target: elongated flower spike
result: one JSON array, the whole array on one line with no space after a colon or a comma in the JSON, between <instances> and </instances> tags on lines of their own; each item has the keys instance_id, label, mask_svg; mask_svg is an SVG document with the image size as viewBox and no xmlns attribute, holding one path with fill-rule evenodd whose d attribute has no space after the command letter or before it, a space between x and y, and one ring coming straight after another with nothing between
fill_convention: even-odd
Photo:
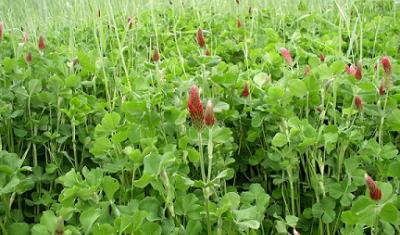
<instances>
[{"instance_id":1,"label":"elongated flower spike","mask_svg":"<svg viewBox=\"0 0 400 235\"><path fill-rule=\"evenodd\" d=\"M346 65L345 68L345 72L350 75L353 75L354 77L355 71L355 67L352 65L348 66L350 65Z\"/></svg>"},{"instance_id":2,"label":"elongated flower spike","mask_svg":"<svg viewBox=\"0 0 400 235\"><path fill-rule=\"evenodd\" d=\"M366 173L365 174L364 178L370 194L371 199L377 201L381 200L382 194L381 190L377 185L375 181Z\"/></svg>"},{"instance_id":3,"label":"elongated flower spike","mask_svg":"<svg viewBox=\"0 0 400 235\"><path fill-rule=\"evenodd\" d=\"M356 96L354 99L354 103L357 109L360 110L362 109L363 105L362 100L360 96Z\"/></svg>"},{"instance_id":4,"label":"elongated flower spike","mask_svg":"<svg viewBox=\"0 0 400 235\"><path fill-rule=\"evenodd\" d=\"M44 50L46 46L45 44L45 40L43 36L41 35L39 38L38 43L38 47L40 50Z\"/></svg>"},{"instance_id":5,"label":"elongated flower spike","mask_svg":"<svg viewBox=\"0 0 400 235\"><path fill-rule=\"evenodd\" d=\"M390 75L391 73L391 64L390 60L388 56L383 56L381 60L381 63L385 72L386 75Z\"/></svg>"},{"instance_id":6,"label":"elongated flower spike","mask_svg":"<svg viewBox=\"0 0 400 235\"><path fill-rule=\"evenodd\" d=\"M321 63L325 62L325 55L324 54L320 54L319 58L320 56L320 62L323 62Z\"/></svg>"},{"instance_id":7,"label":"elongated flower spike","mask_svg":"<svg viewBox=\"0 0 400 235\"><path fill-rule=\"evenodd\" d=\"M28 42L29 40L29 36L27 32L23 32L22 43L24 43L24 44Z\"/></svg>"},{"instance_id":8,"label":"elongated flower spike","mask_svg":"<svg viewBox=\"0 0 400 235\"><path fill-rule=\"evenodd\" d=\"M4 35L4 23L0 21L0 40L2 40Z\"/></svg>"},{"instance_id":9,"label":"elongated flower spike","mask_svg":"<svg viewBox=\"0 0 400 235\"><path fill-rule=\"evenodd\" d=\"M133 19L130 15L128 18L128 28L131 29L133 24Z\"/></svg>"},{"instance_id":10,"label":"elongated flower spike","mask_svg":"<svg viewBox=\"0 0 400 235\"><path fill-rule=\"evenodd\" d=\"M190 89L189 93L188 108L189 113L191 118L192 124L195 128L200 129L203 127L203 106L200 97L199 88L195 85L193 85Z\"/></svg>"},{"instance_id":11,"label":"elongated flower spike","mask_svg":"<svg viewBox=\"0 0 400 235\"><path fill-rule=\"evenodd\" d=\"M204 122L207 126L211 126L210 127L214 125L216 120L215 117L213 109L213 105L211 100L208 100L206 108L204 115Z\"/></svg>"},{"instance_id":12,"label":"elongated flower spike","mask_svg":"<svg viewBox=\"0 0 400 235\"><path fill-rule=\"evenodd\" d=\"M280 48L280 52L282 56L285 60L288 65L291 66L292 66L293 62L293 60L291 55L288 49L286 48Z\"/></svg>"},{"instance_id":13,"label":"elongated flower spike","mask_svg":"<svg viewBox=\"0 0 400 235\"><path fill-rule=\"evenodd\" d=\"M25 59L26 63L31 63L32 61L32 56L31 52L29 52L25 55Z\"/></svg>"},{"instance_id":14,"label":"elongated flower spike","mask_svg":"<svg viewBox=\"0 0 400 235\"><path fill-rule=\"evenodd\" d=\"M348 65L345 66L345 72L350 75L351 75L358 80L361 80L362 76L362 66L360 62L357 66L351 65L350 66Z\"/></svg>"},{"instance_id":15,"label":"elongated flower spike","mask_svg":"<svg viewBox=\"0 0 400 235\"><path fill-rule=\"evenodd\" d=\"M379 87L379 95L384 96L386 94L386 90L384 85L382 82L381 85Z\"/></svg>"},{"instance_id":16,"label":"elongated flower spike","mask_svg":"<svg viewBox=\"0 0 400 235\"><path fill-rule=\"evenodd\" d=\"M236 22L236 26L237 28L241 28L241 22L239 18L238 18Z\"/></svg>"},{"instance_id":17,"label":"elongated flower spike","mask_svg":"<svg viewBox=\"0 0 400 235\"><path fill-rule=\"evenodd\" d=\"M247 81L244 85L242 92L242 96L244 97L248 97L250 93L249 90L249 85Z\"/></svg>"},{"instance_id":18,"label":"elongated flower spike","mask_svg":"<svg viewBox=\"0 0 400 235\"><path fill-rule=\"evenodd\" d=\"M311 71L311 66L310 65L306 65L304 69L303 75L306 76L310 75Z\"/></svg>"},{"instance_id":19,"label":"elongated flower spike","mask_svg":"<svg viewBox=\"0 0 400 235\"><path fill-rule=\"evenodd\" d=\"M204 48L206 44L205 39L203 34L203 30L200 28L197 30L196 37L198 45L202 48Z\"/></svg>"},{"instance_id":20,"label":"elongated flower spike","mask_svg":"<svg viewBox=\"0 0 400 235\"><path fill-rule=\"evenodd\" d=\"M355 68L355 71L354 76L357 80L361 80L362 76L362 64L360 63L359 62Z\"/></svg>"},{"instance_id":21,"label":"elongated flower spike","mask_svg":"<svg viewBox=\"0 0 400 235\"><path fill-rule=\"evenodd\" d=\"M152 61L154 62L158 62L160 60L160 56L159 52L157 48L156 47L153 51L152 57Z\"/></svg>"}]
</instances>

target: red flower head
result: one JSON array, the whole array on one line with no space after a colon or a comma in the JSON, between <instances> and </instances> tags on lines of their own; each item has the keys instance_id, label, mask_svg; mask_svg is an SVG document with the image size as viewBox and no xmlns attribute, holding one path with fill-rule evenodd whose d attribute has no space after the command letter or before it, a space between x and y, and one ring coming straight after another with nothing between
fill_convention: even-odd
<instances>
[{"instance_id":1,"label":"red flower head","mask_svg":"<svg viewBox=\"0 0 400 235\"><path fill-rule=\"evenodd\" d=\"M386 74L391 74L391 64L390 60L388 56L383 56L381 60L382 65L384 70Z\"/></svg>"},{"instance_id":2,"label":"red flower head","mask_svg":"<svg viewBox=\"0 0 400 235\"><path fill-rule=\"evenodd\" d=\"M211 54L209 49L206 49L204 52L205 57L206 56L210 56Z\"/></svg>"},{"instance_id":3,"label":"red flower head","mask_svg":"<svg viewBox=\"0 0 400 235\"><path fill-rule=\"evenodd\" d=\"M320 56L320 62L322 62L322 64L325 60L325 55L324 54L320 54L319 58Z\"/></svg>"},{"instance_id":4,"label":"red flower head","mask_svg":"<svg viewBox=\"0 0 400 235\"><path fill-rule=\"evenodd\" d=\"M4 30L4 26L3 22L0 22L0 40L4 39L3 38Z\"/></svg>"},{"instance_id":5,"label":"red flower head","mask_svg":"<svg viewBox=\"0 0 400 235\"><path fill-rule=\"evenodd\" d=\"M358 66L350 65L351 66L346 65L345 70L347 74L354 76L357 80L361 80L362 76L362 65L360 64L356 65Z\"/></svg>"},{"instance_id":6,"label":"red flower head","mask_svg":"<svg viewBox=\"0 0 400 235\"><path fill-rule=\"evenodd\" d=\"M246 82L244 85L242 92L242 96L244 97L248 97L250 93L249 90L249 84Z\"/></svg>"},{"instance_id":7,"label":"red flower head","mask_svg":"<svg viewBox=\"0 0 400 235\"><path fill-rule=\"evenodd\" d=\"M204 115L204 123L208 126L212 126L214 125L216 120L215 117L213 109L213 105L211 101L212 100L208 100L206 108Z\"/></svg>"},{"instance_id":8,"label":"red flower head","mask_svg":"<svg viewBox=\"0 0 400 235\"><path fill-rule=\"evenodd\" d=\"M203 125L203 106L201 101L200 98L199 88L195 85L193 85L190 90L189 92L188 109L192 122L193 126L198 129L201 129Z\"/></svg>"},{"instance_id":9,"label":"red flower head","mask_svg":"<svg viewBox=\"0 0 400 235\"><path fill-rule=\"evenodd\" d=\"M361 80L362 76L362 65L360 63L355 67L355 71L354 76L357 80Z\"/></svg>"},{"instance_id":10,"label":"red flower head","mask_svg":"<svg viewBox=\"0 0 400 235\"><path fill-rule=\"evenodd\" d=\"M206 43L205 40L203 33L203 31L200 27L197 31L196 37L198 45L202 48L204 48Z\"/></svg>"},{"instance_id":11,"label":"red flower head","mask_svg":"<svg viewBox=\"0 0 400 235\"><path fill-rule=\"evenodd\" d=\"M236 22L236 26L237 28L241 28L241 22L239 18L238 18Z\"/></svg>"},{"instance_id":12,"label":"red flower head","mask_svg":"<svg viewBox=\"0 0 400 235\"><path fill-rule=\"evenodd\" d=\"M311 72L311 66L310 65L306 65L306 67L304 69L304 74L303 72L304 76L308 76Z\"/></svg>"},{"instance_id":13,"label":"red flower head","mask_svg":"<svg viewBox=\"0 0 400 235\"><path fill-rule=\"evenodd\" d=\"M374 180L366 173L364 178L370 194L371 199L377 201L381 200L382 194L381 190L379 188Z\"/></svg>"},{"instance_id":14,"label":"red flower head","mask_svg":"<svg viewBox=\"0 0 400 235\"><path fill-rule=\"evenodd\" d=\"M291 66L292 66L293 60L291 55L288 49L286 48L280 48L280 52L282 56L285 60L288 65Z\"/></svg>"},{"instance_id":15,"label":"red flower head","mask_svg":"<svg viewBox=\"0 0 400 235\"><path fill-rule=\"evenodd\" d=\"M24 44L28 42L29 40L29 36L27 32L23 32L22 43L24 43Z\"/></svg>"},{"instance_id":16,"label":"red flower head","mask_svg":"<svg viewBox=\"0 0 400 235\"><path fill-rule=\"evenodd\" d=\"M160 59L160 55L158 49L155 48L153 51L152 60L154 62L158 62Z\"/></svg>"},{"instance_id":17,"label":"red flower head","mask_svg":"<svg viewBox=\"0 0 400 235\"><path fill-rule=\"evenodd\" d=\"M38 43L38 47L40 50L44 50L46 46L45 44L45 40L43 36L40 36L39 39Z\"/></svg>"},{"instance_id":18,"label":"red flower head","mask_svg":"<svg viewBox=\"0 0 400 235\"><path fill-rule=\"evenodd\" d=\"M28 52L25 56L25 60L27 63L31 63L32 61L32 56L31 52Z\"/></svg>"},{"instance_id":19,"label":"red flower head","mask_svg":"<svg viewBox=\"0 0 400 235\"><path fill-rule=\"evenodd\" d=\"M355 71L355 67L352 65L348 66L350 65L346 65L345 68L345 72L350 75L353 75L354 77Z\"/></svg>"},{"instance_id":20,"label":"red flower head","mask_svg":"<svg viewBox=\"0 0 400 235\"><path fill-rule=\"evenodd\" d=\"M384 96L386 92L384 84L381 84L379 88L379 95Z\"/></svg>"},{"instance_id":21,"label":"red flower head","mask_svg":"<svg viewBox=\"0 0 400 235\"><path fill-rule=\"evenodd\" d=\"M363 103L362 105L362 100L360 96L356 96L354 100L354 103L357 109L360 110L362 109Z\"/></svg>"},{"instance_id":22,"label":"red flower head","mask_svg":"<svg viewBox=\"0 0 400 235\"><path fill-rule=\"evenodd\" d=\"M130 15L128 18L128 25L129 29L131 29L133 24L133 19Z\"/></svg>"}]
</instances>

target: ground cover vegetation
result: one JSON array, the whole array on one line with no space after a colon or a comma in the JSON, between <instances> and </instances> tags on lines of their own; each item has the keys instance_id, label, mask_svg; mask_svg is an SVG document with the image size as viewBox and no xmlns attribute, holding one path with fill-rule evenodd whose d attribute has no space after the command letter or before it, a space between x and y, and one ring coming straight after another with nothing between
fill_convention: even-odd
<instances>
[{"instance_id":1,"label":"ground cover vegetation","mask_svg":"<svg viewBox=\"0 0 400 235\"><path fill-rule=\"evenodd\" d=\"M0 235L87 234L358 234L399 234L400 120L400 14L400 2L388 0L364 1L353 0L315 1L310 0L276 1L219 0L215 1L45 1L22 1L3 0L0 6Z\"/></svg>"}]
</instances>

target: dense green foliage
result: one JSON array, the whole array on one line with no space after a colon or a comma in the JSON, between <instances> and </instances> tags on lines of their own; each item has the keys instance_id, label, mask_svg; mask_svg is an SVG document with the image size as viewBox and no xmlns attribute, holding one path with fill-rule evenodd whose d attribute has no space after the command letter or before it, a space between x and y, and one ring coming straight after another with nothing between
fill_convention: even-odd
<instances>
[{"instance_id":1,"label":"dense green foliage","mask_svg":"<svg viewBox=\"0 0 400 235\"><path fill-rule=\"evenodd\" d=\"M201 1L197 7L184 1L174 1L139 11L134 15L112 10L113 4L80 6L90 17L67 23L39 17L19 28L24 20L11 12L8 18L0 19L5 22L0 47L0 234L96 234L293 234L294 227L302 234L400 234L400 154L400 108L400 7L396 1L332 1L328 4L312 5L313 1L284 1L273 5L232 0L228 1ZM205 126L200 131L192 126L187 106L191 85L198 85L203 105L209 99L213 102L216 121L213 127ZM372 199L364 178L366 173L372 176L382 194L378 200ZM195 42L198 28L203 29L208 54ZM344 70L348 63L363 71L361 80ZM293 58L293 64L289 66L281 55L281 48L287 48ZM390 72L382 63L382 56L388 56L391 64ZM37 48L40 34L44 37L44 49ZM248 96L242 96L245 83L251 88ZM151 60L156 50L160 53L160 62ZM25 30L30 35L26 43L21 41ZM69 9L79 11L79 5L74 5ZM31 22L42 24L37 29ZM133 20L131 25L127 22L130 15Z\"/></svg>"}]
</instances>

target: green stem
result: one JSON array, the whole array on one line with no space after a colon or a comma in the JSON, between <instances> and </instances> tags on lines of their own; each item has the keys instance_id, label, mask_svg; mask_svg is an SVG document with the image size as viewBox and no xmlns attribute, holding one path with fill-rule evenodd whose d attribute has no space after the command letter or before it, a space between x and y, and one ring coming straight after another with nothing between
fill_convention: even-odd
<instances>
[{"instance_id":1,"label":"green stem","mask_svg":"<svg viewBox=\"0 0 400 235\"><path fill-rule=\"evenodd\" d=\"M208 166L208 176L207 183L209 183L211 179L212 167L213 153L213 149L212 132L212 127L209 128L209 132L208 149L208 161L209 159Z\"/></svg>"},{"instance_id":2,"label":"green stem","mask_svg":"<svg viewBox=\"0 0 400 235\"><path fill-rule=\"evenodd\" d=\"M383 130L385 115L387 102L389 94L389 89L388 89L383 106L383 112L380 122L379 132L378 137L378 141L381 146L382 144L382 140Z\"/></svg>"},{"instance_id":3,"label":"green stem","mask_svg":"<svg viewBox=\"0 0 400 235\"><path fill-rule=\"evenodd\" d=\"M204 156L203 151L202 139L201 130L199 130L198 133L199 145L200 159L200 163L202 178L204 184L203 193L205 201L206 217L207 223L207 227L208 235L211 235L211 228L209 212L209 196L208 187L207 182L208 184L207 178L205 172Z\"/></svg>"},{"instance_id":4,"label":"green stem","mask_svg":"<svg viewBox=\"0 0 400 235\"><path fill-rule=\"evenodd\" d=\"M202 179L204 183L206 183L206 179L204 162L203 150L202 141L202 137L201 130L199 130L198 133L199 148L200 158L200 164Z\"/></svg>"}]
</instances>

